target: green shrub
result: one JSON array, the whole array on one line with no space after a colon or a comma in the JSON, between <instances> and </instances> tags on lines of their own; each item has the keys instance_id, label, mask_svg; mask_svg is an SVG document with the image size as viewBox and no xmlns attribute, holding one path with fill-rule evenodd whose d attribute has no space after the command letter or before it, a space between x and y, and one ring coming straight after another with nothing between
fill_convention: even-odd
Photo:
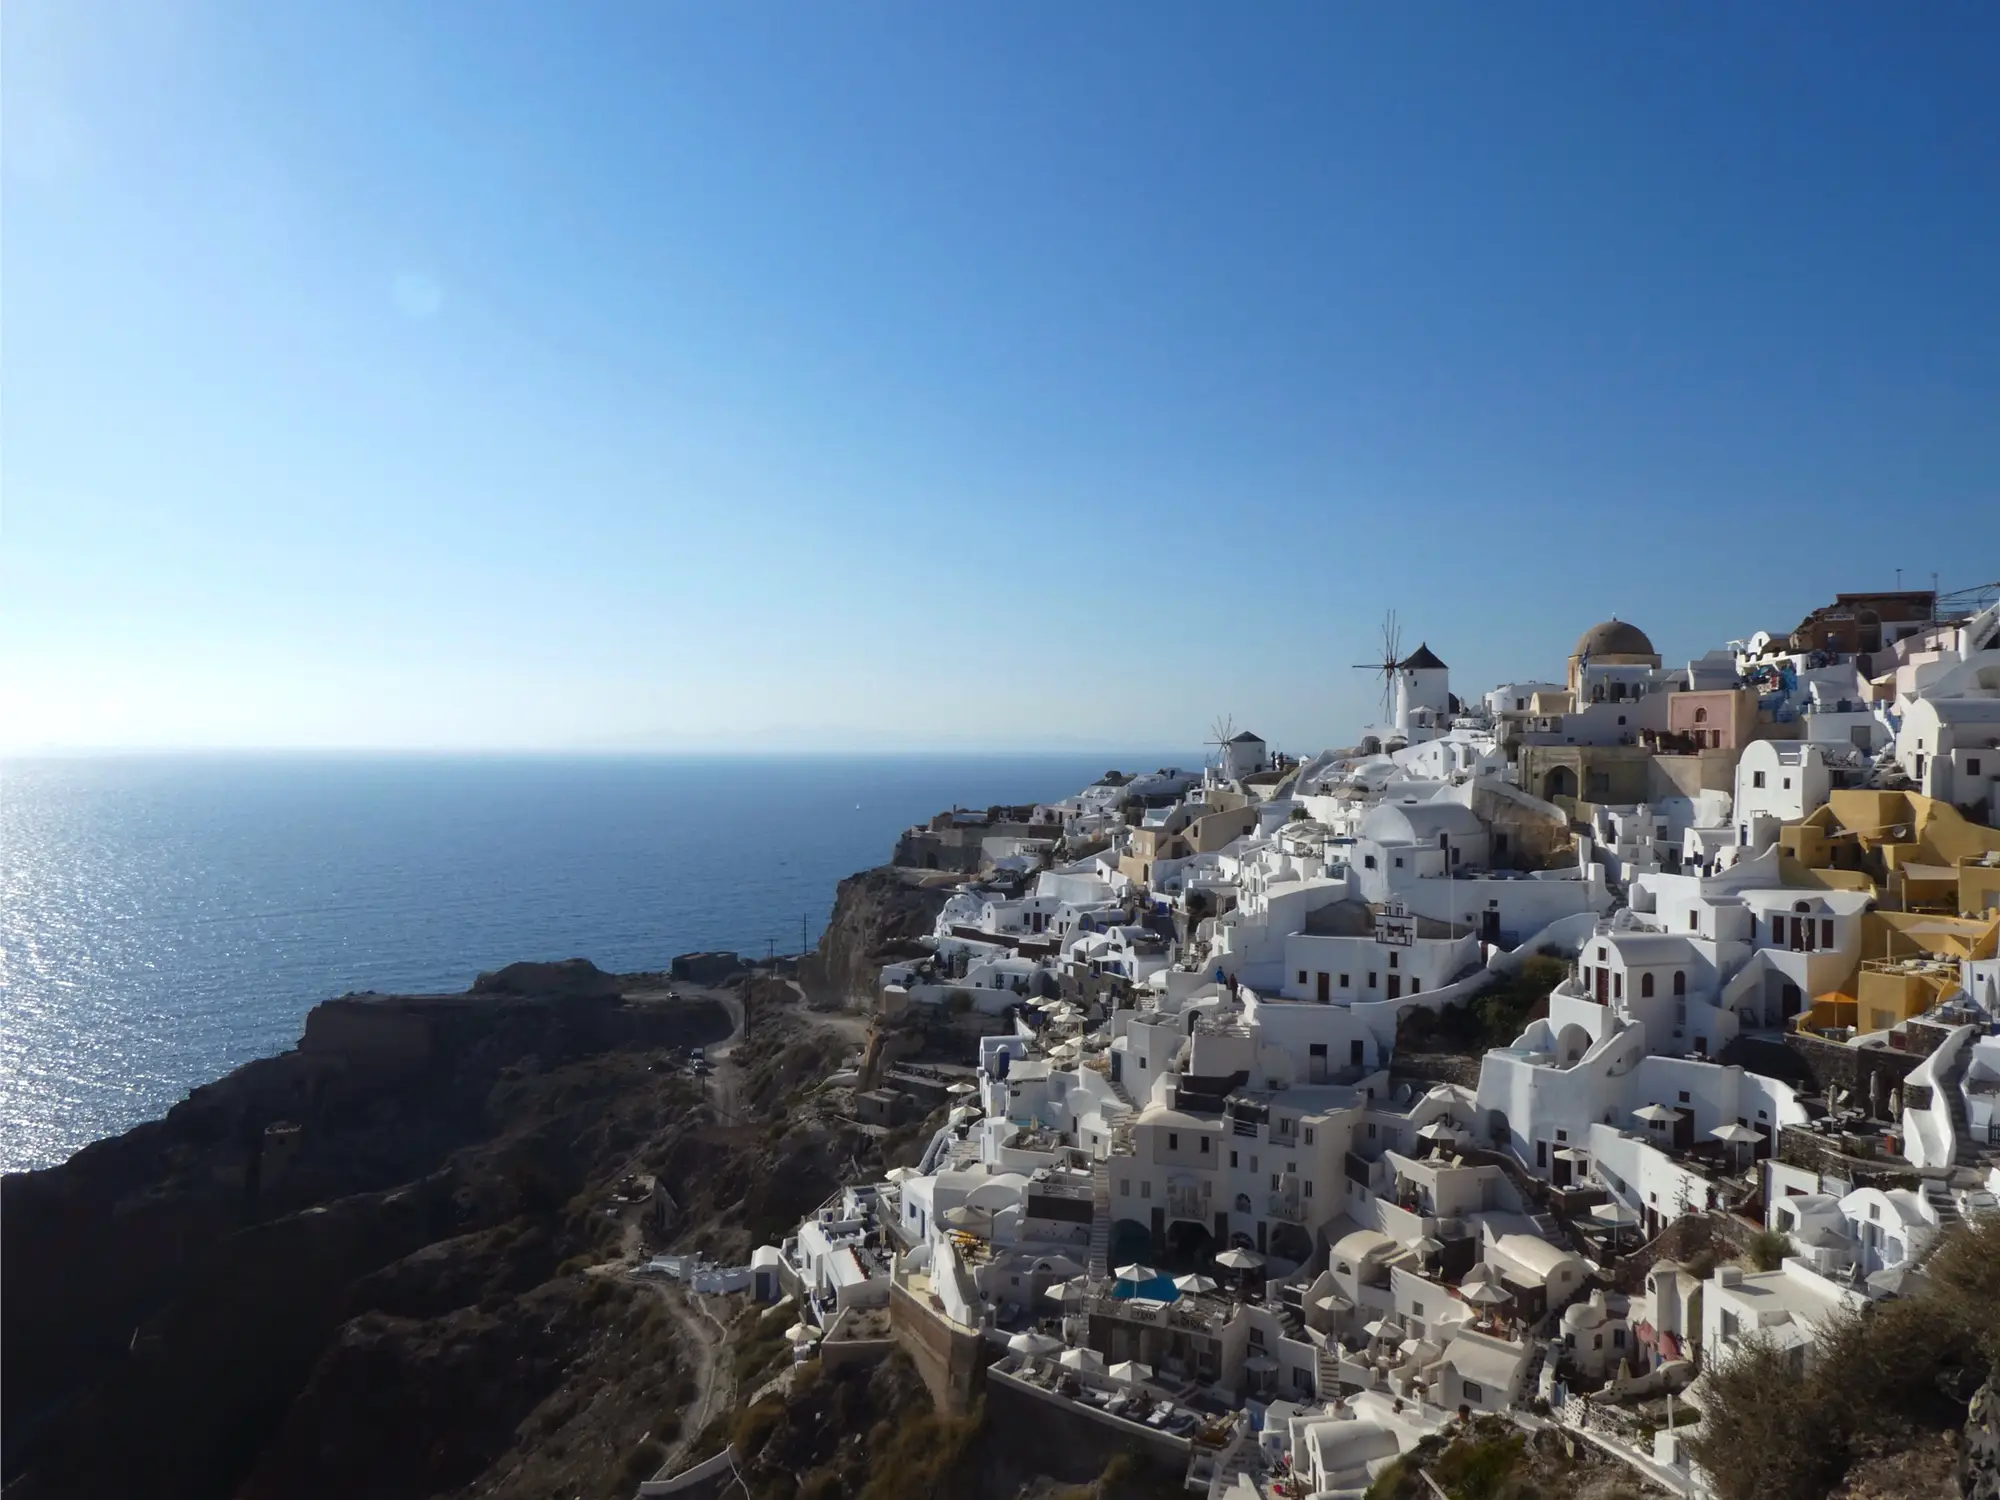
<instances>
[{"instance_id":1,"label":"green shrub","mask_svg":"<svg viewBox=\"0 0 2000 1500\"><path fill-rule=\"evenodd\" d=\"M1793 1252L1789 1237L1780 1231L1765 1229L1752 1236L1747 1247L1747 1256L1758 1271L1770 1271L1778 1269L1784 1258Z\"/></svg>"},{"instance_id":2,"label":"green shrub","mask_svg":"<svg viewBox=\"0 0 2000 1500\"><path fill-rule=\"evenodd\" d=\"M742 1457L749 1458L759 1453L785 1417L785 1403L776 1396L768 1396L736 1414L729 1430L728 1440Z\"/></svg>"}]
</instances>

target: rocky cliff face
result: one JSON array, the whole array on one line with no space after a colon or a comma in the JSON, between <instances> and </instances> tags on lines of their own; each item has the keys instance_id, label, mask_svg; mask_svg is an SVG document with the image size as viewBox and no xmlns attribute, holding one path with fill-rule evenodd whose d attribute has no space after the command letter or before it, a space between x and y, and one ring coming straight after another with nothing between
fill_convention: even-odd
<instances>
[{"instance_id":1,"label":"rocky cliff face","mask_svg":"<svg viewBox=\"0 0 2000 1500\"><path fill-rule=\"evenodd\" d=\"M2000 1500L2000 1370L1995 1370L1971 1400L1961 1442L1956 1481L1956 1493L1963 1500Z\"/></svg>"},{"instance_id":2,"label":"rocky cliff face","mask_svg":"<svg viewBox=\"0 0 2000 1500\"><path fill-rule=\"evenodd\" d=\"M816 1002L866 1007L874 1000L880 968L886 963L921 952L914 940L930 933L955 883L964 877L885 866L861 872L840 882L832 915L814 954L802 968L801 979Z\"/></svg>"},{"instance_id":3,"label":"rocky cliff face","mask_svg":"<svg viewBox=\"0 0 2000 1500\"><path fill-rule=\"evenodd\" d=\"M518 1427L604 1358L623 1317L617 1283L557 1269L617 1234L595 1205L637 1150L675 1138L700 1104L699 1085L669 1070L664 1048L715 1043L731 1031L722 1005L635 992L588 966L517 966L456 997L351 997L315 1008L300 1047L197 1090L165 1118L85 1149L64 1166L0 1180L0 1256L8 1300L0 1347L7 1495L14 1497L111 1495L140 1484L165 1498L314 1493L435 1495L468 1483L504 1459ZM592 1444L637 1442L654 1412L635 1410L593 1421ZM633 1335L668 1379L674 1352ZM418 1411L451 1440L428 1448ZM546 1437L566 1430L567 1414L549 1420Z\"/></svg>"}]
</instances>

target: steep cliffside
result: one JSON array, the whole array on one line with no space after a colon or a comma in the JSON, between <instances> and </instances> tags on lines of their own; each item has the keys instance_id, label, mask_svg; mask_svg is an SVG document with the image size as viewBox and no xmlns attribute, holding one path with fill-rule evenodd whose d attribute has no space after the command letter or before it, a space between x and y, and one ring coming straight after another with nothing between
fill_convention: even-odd
<instances>
[{"instance_id":1,"label":"steep cliffside","mask_svg":"<svg viewBox=\"0 0 2000 1500\"><path fill-rule=\"evenodd\" d=\"M125 1493L136 1479L164 1498L298 1492L340 1411L316 1424L301 1392L358 1390L356 1369L404 1371L378 1386L413 1398L423 1370L463 1373L472 1383L449 1400L467 1435L447 1461L413 1463L389 1441L377 1472L350 1454L327 1493L437 1493L466 1482L502 1456L515 1427L589 1364L619 1315L615 1297L557 1266L618 1234L595 1204L641 1149L672 1155L672 1142L700 1127L700 1085L671 1071L664 1048L712 1044L731 1033L728 1011L713 1000L681 1001L576 964L505 969L462 997L350 997L315 1008L298 1050L251 1064L195 1092L165 1118L88 1148L63 1166L0 1180L0 1256L8 1303L0 1345L6 1478L10 1498ZM484 1323L517 1299L534 1298L535 1339L488 1332ZM592 1442L627 1440L610 1417ZM649 1357L671 1375L673 1349L661 1345ZM432 1399L457 1389L442 1376Z\"/></svg>"},{"instance_id":2,"label":"steep cliffside","mask_svg":"<svg viewBox=\"0 0 2000 1500\"><path fill-rule=\"evenodd\" d=\"M960 876L886 866L864 871L840 881L833 914L814 953L801 968L801 980L816 1003L865 1007L873 1000L880 968L887 962L919 952L914 939L929 933Z\"/></svg>"}]
</instances>

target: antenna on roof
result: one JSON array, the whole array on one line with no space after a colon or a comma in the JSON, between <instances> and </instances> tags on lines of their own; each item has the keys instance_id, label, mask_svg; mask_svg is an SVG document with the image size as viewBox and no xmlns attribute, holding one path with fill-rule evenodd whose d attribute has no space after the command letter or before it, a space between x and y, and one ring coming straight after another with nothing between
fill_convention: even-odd
<instances>
[{"instance_id":1,"label":"antenna on roof","mask_svg":"<svg viewBox=\"0 0 2000 1500\"><path fill-rule=\"evenodd\" d=\"M1394 676L1400 656L1400 633L1395 609L1386 612L1381 628L1383 656L1379 662L1352 664L1355 669L1380 673L1382 680L1381 714L1384 724L1388 721L1392 706Z\"/></svg>"}]
</instances>

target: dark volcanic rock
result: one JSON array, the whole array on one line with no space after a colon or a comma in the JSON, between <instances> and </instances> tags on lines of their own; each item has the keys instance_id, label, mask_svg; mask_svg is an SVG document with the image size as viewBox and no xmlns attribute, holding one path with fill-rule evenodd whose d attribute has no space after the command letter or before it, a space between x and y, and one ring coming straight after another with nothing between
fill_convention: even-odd
<instances>
[{"instance_id":1,"label":"dark volcanic rock","mask_svg":"<svg viewBox=\"0 0 2000 1500\"><path fill-rule=\"evenodd\" d=\"M298 1050L252 1063L194 1092L164 1118L87 1148L62 1166L0 1179L0 1270L7 1296L0 1341L0 1421L9 1498L124 1493L137 1483L167 1500L226 1495L250 1472L340 1330L358 1316L425 1321L524 1295L614 1227L585 1205L648 1143L676 1130L700 1100L697 1086L668 1069L666 1048L713 1044L730 1034L729 1015L712 1001L621 1002L589 965L529 965L501 971L494 988L457 997L347 997L315 1007Z\"/></svg>"},{"instance_id":2,"label":"dark volcanic rock","mask_svg":"<svg viewBox=\"0 0 2000 1500\"><path fill-rule=\"evenodd\" d=\"M516 962L496 972L478 974L472 987L472 993L526 996L614 999L622 993L623 983L619 976L606 973L584 958L573 958L558 962Z\"/></svg>"},{"instance_id":3,"label":"dark volcanic rock","mask_svg":"<svg viewBox=\"0 0 2000 1500\"><path fill-rule=\"evenodd\" d=\"M705 985L718 985L745 971L748 967L737 953L723 951L705 951L678 955L671 962L671 977L687 983Z\"/></svg>"},{"instance_id":4,"label":"dark volcanic rock","mask_svg":"<svg viewBox=\"0 0 2000 1500\"><path fill-rule=\"evenodd\" d=\"M874 1000L881 967L888 962L923 952L915 940L930 933L959 877L892 867L879 867L848 877L839 883L834 911L815 951L800 973L809 991L845 1004L867 1006Z\"/></svg>"}]
</instances>

